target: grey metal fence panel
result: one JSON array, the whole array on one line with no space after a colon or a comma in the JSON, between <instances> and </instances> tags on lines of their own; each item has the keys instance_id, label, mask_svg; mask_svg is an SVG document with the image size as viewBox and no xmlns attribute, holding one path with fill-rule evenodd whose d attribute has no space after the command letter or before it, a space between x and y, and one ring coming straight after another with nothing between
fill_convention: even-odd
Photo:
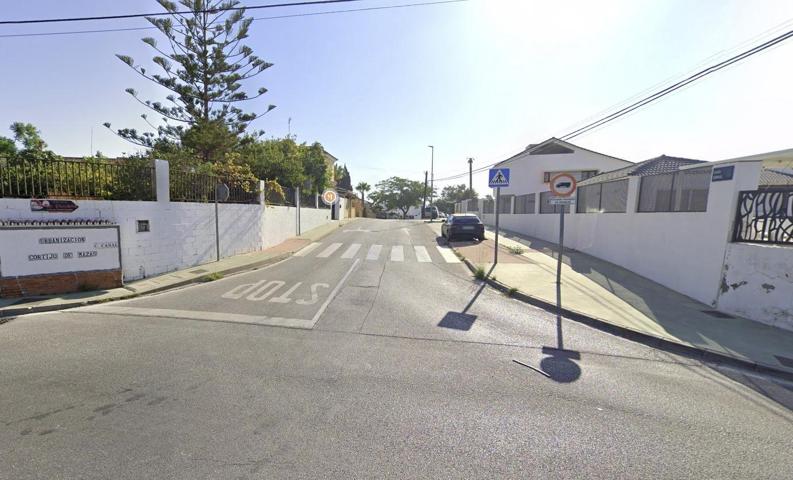
<instances>
[{"instance_id":1,"label":"grey metal fence panel","mask_svg":"<svg viewBox=\"0 0 793 480\"><path fill-rule=\"evenodd\" d=\"M623 180L601 183L600 207L599 211L606 213L625 213L627 210L627 200L629 181L626 179Z\"/></svg>"},{"instance_id":2,"label":"grey metal fence panel","mask_svg":"<svg viewBox=\"0 0 793 480\"><path fill-rule=\"evenodd\" d=\"M684 170L676 173L677 176L675 180L674 190L673 211L680 212L703 212L707 210L707 203L709 190L711 179L712 169L710 167L688 170Z\"/></svg>"},{"instance_id":3,"label":"grey metal fence panel","mask_svg":"<svg viewBox=\"0 0 793 480\"><path fill-rule=\"evenodd\" d=\"M599 213L600 211L602 184L595 184L578 188L576 192L577 198L576 213Z\"/></svg>"},{"instance_id":4,"label":"grey metal fence panel","mask_svg":"<svg viewBox=\"0 0 793 480\"><path fill-rule=\"evenodd\" d=\"M114 200L137 200L144 201L156 199L155 170L151 162L141 159L131 159L127 161L61 160L18 161L0 158L0 197L11 198L64 198Z\"/></svg>"},{"instance_id":5,"label":"grey metal fence panel","mask_svg":"<svg viewBox=\"0 0 793 480\"><path fill-rule=\"evenodd\" d=\"M514 214L535 214L535 193L530 194L520 195L515 197L515 203Z\"/></svg>"},{"instance_id":6,"label":"grey metal fence panel","mask_svg":"<svg viewBox=\"0 0 793 480\"><path fill-rule=\"evenodd\" d=\"M546 192L540 192L540 203L539 214L548 214L561 213L561 209L564 208L565 213L570 213L570 205L565 205L563 206L550 204L551 192L550 191Z\"/></svg>"},{"instance_id":7,"label":"grey metal fence panel","mask_svg":"<svg viewBox=\"0 0 793 480\"><path fill-rule=\"evenodd\" d=\"M499 201L498 210L500 214L512 214L512 200L515 195L509 194L507 195L500 195Z\"/></svg>"},{"instance_id":8,"label":"grey metal fence panel","mask_svg":"<svg viewBox=\"0 0 793 480\"><path fill-rule=\"evenodd\" d=\"M663 174L647 176L641 178L638 210L640 212L668 212L672 210L672 194L675 177L674 173Z\"/></svg>"}]
</instances>

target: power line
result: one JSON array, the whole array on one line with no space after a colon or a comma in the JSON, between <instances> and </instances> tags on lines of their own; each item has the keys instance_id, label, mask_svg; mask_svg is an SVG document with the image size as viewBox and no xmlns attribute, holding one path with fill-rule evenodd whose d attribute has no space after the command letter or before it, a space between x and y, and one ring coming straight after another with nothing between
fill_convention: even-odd
<instances>
[{"instance_id":1,"label":"power line","mask_svg":"<svg viewBox=\"0 0 793 480\"><path fill-rule=\"evenodd\" d=\"M186 14L203 13L215 13L221 11L250 10L297 6L320 5L327 4L357 2L363 0L313 0L300 2L236 7L194 11L161 12L151 13L132 14L101 16L42 19L16 20L4 20L0 21L0 25L16 24L62 23L66 22L108 20L161 16Z\"/></svg>"},{"instance_id":2,"label":"power line","mask_svg":"<svg viewBox=\"0 0 793 480\"><path fill-rule=\"evenodd\" d=\"M652 94L613 113L581 127L561 137L564 140L569 140L617 119L637 109L647 105L688 85L716 72L783 42L793 37L793 29L787 32L741 53L701 70L674 84Z\"/></svg>"},{"instance_id":3,"label":"power line","mask_svg":"<svg viewBox=\"0 0 793 480\"><path fill-rule=\"evenodd\" d=\"M606 124L660 99L705 77L772 47L776 46L793 37L793 29L763 43L701 70L677 82L612 113L559 137L563 140L569 140ZM442 181L451 180L467 176L468 172L460 173L435 180ZM499 161L477 169L473 173L478 173L494 166L503 161Z\"/></svg>"},{"instance_id":4,"label":"power line","mask_svg":"<svg viewBox=\"0 0 793 480\"><path fill-rule=\"evenodd\" d=\"M371 7L325 11L321 12L309 12L263 17L254 17L254 21L269 20L315 16L346 13L393 9L444 4L466 2L470 0L442 0L438 1L434 1ZM157 28L149 25L148 27L137 27L87 30L33 33L7 34L0 35L0 38L48 36L83 34L151 30Z\"/></svg>"},{"instance_id":5,"label":"power line","mask_svg":"<svg viewBox=\"0 0 793 480\"><path fill-rule=\"evenodd\" d=\"M764 38L775 34L780 31L790 27L793 22L792 17L764 31L752 36L729 48L724 49L714 53L703 59L695 65L684 72L671 76L640 91L635 94L570 125L560 130L564 131L573 130L606 114L631 103L663 86L686 77L716 59L730 55L751 44Z\"/></svg>"}]
</instances>

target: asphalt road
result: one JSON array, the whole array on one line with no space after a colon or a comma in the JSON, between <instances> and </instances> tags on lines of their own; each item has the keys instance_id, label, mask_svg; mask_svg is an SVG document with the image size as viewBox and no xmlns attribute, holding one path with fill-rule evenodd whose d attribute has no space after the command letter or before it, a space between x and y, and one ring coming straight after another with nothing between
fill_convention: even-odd
<instances>
[{"instance_id":1,"label":"asphalt road","mask_svg":"<svg viewBox=\"0 0 793 480\"><path fill-rule=\"evenodd\" d=\"M793 467L793 386L763 377L706 365L617 338L515 301L477 283L425 224L418 221L362 220L350 224L284 262L260 270L149 297L75 310L22 317L0 327L0 478L226 479L233 478L791 478Z\"/></svg>"}]
</instances>

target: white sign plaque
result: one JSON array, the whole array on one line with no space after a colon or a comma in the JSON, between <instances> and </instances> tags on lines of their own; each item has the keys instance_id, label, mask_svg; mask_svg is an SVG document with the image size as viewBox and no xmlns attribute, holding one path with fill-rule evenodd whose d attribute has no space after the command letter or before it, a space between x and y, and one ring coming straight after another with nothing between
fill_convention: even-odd
<instances>
[{"instance_id":1,"label":"white sign plaque","mask_svg":"<svg viewBox=\"0 0 793 480\"><path fill-rule=\"evenodd\" d=\"M44 226L0 227L0 277L10 277L82 271L121 269L119 238L118 226L106 226Z\"/></svg>"}]
</instances>

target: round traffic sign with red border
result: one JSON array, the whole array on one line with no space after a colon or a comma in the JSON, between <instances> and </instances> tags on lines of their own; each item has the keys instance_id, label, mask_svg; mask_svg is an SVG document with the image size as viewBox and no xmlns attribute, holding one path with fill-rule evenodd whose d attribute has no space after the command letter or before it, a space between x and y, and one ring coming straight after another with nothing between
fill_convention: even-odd
<instances>
[{"instance_id":1,"label":"round traffic sign with red border","mask_svg":"<svg viewBox=\"0 0 793 480\"><path fill-rule=\"evenodd\" d=\"M577 182L574 176L568 173L562 173L553 177L550 181L550 190L552 194L558 197L570 197L576 190L577 186Z\"/></svg>"},{"instance_id":2,"label":"round traffic sign with red border","mask_svg":"<svg viewBox=\"0 0 793 480\"><path fill-rule=\"evenodd\" d=\"M324 191L321 196L323 202L327 205L332 205L338 201L338 195L336 191L328 189Z\"/></svg>"}]
</instances>

